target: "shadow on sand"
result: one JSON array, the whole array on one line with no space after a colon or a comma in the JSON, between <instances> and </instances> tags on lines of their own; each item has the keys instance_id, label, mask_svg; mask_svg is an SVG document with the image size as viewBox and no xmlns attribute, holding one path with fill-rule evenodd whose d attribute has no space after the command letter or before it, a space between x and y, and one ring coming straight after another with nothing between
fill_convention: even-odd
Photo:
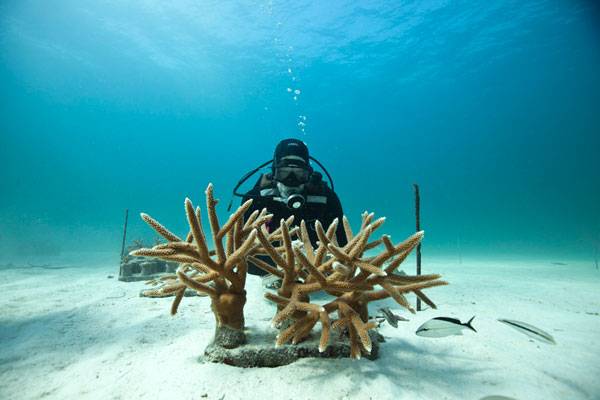
<instances>
[{"instance_id":1,"label":"shadow on sand","mask_svg":"<svg viewBox=\"0 0 600 400\"><path fill-rule=\"evenodd\" d=\"M383 378L387 385L395 386L394 394L400 395L405 391L409 393L417 393L423 389L425 385L439 388L440 393L445 392L449 394L453 391L457 395L474 380L474 376L485 369L481 367L470 367L480 360L462 357L448 350L432 352L430 348L425 350L400 339L394 339L381 344L380 356L377 360L371 361L364 359L359 361L347 359L323 360L298 363L297 367L312 370L304 379L319 384L326 385L328 380L335 376L346 376L349 383L347 389L349 397L364 390L367 386L372 385Z\"/></svg>"},{"instance_id":2,"label":"shadow on sand","mask_svg":"<svg viewBox=\"0 0 600 400\"><path fill-rule=\"evenodd\" d=\"M64 358L76 357L88 351L99 353L111 346L119 346L125 349L134 349L149 344L155 345L162 342L167 342L173 337L167 333L177 331L178 335L195 328L173 319L165 312L132 323L126 316L110 314L111 308L103 309L98 303L39 315L26 318L0 318L0 371L10 368L12 363L26 360L31 357L52 359L59 355ZM164 329L147 331L150 326L162 325Z\"/></svg>"}]
</instances>

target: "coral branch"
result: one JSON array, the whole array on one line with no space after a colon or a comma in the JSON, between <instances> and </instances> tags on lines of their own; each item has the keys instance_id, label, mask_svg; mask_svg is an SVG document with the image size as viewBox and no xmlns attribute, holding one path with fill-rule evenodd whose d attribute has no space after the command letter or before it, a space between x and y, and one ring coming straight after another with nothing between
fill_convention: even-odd
<instances>
[{"instance_id":1,"label":"coral branch","mask_svg":"<svg viewBox=\"0 0 600 400\"><path fill-rule=\"evenodd\" d=\"M142 213L140 215L143 220L149 225L159 234L169 241L181 241L181 239L172 233L157 221L148 215L149 214Z\"/></svg>"}]
</instances>

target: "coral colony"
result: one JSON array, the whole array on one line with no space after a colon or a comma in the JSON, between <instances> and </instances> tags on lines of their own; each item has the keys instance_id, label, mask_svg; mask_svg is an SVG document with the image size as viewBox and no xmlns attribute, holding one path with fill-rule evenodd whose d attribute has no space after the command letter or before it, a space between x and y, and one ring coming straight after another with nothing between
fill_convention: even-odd
<instances>
[{"instance_id":1,"label":"coral colony","mask_svg":"<svg viewBox=\"0 0 600 400\"><path fill-rule=\"evenodd\" d=\"M181 239L148 215L140 215L167 242L130 252L134 256L154 257L180 264L175 275L163 276L164 285L156 290L163 294L176 294L170 312L175 315L187 287L208 296L217 322L213 344L227 349L242 347L246 342L244 327L245 284L249 262L283 280L277 293L266 293L265 297L278 307L272 322L279 331L275 341L277 347L287 343L298 344L307 338L315 326L320 323L319 353L328 348L332 329L348 335L351 358L360 358L363 353L367 355L373 350L370 331L378 325L369 319L368 303L390 297L411 312L415 313L404 295L411 292L434 309L434 303L423 293L424 289L447 284L436 274L412 276L393 273L423 238L423 231L417 232L399 244L394 245L387 234L369 242L376 230L382 226L386 218L373 219L373 214L363 213L361 229L354 234L346 217L341 221L349 243L342 247L338 245L335 235L338 219L325 229L317 220L314 227L320 240L315 249L310 242L305 220L293 227L293 217L281 221L279 227L271 233L266 230L265 223L271 218L266 209L253 212L246 221L244 215L251 205L252 200L248 200L237 209L222 227L218 221L212 183L206 190L206 205L214 249L209 251L199 207L195 208L189 198L185 199L185 209L190 228L186 238ZM311 303L310 296L322 291L332 297L325 305ZM379 254L366 256L365 251L380 248ZM273 265L264 261L264 255L273 260Z\"/></svg>"}]
</instances>

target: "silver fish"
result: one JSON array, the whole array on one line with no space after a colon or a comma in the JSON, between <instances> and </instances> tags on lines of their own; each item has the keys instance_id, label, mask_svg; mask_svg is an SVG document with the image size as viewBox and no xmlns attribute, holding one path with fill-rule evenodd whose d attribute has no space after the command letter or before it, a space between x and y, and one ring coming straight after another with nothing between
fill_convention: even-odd
<instances>
[{"instance_id":1,"label":"silver fish","mask_svg":"<svg viewBox=\"0 0 600 400\"><path fill-rule=\"evenodd\" d=\"M446 317L436 317L426 322L419 327L415 333L419 336L439 338L454 335L462 335L462 331L465 327L477 332L471 324L474 318L474 316L466 323L462 323L458 319Z\"/></svg>"},{"instance_id":2,"label":"silver fish","mask_svg":"<svg viewBox=\"0 0 600 400\"><path fill-rule=\"evenodd\" d=\"M504 323L534 339L545 343L552 344L556 344L555 340L551 335L544 331L534 326L520 321L504 319L498 319L498 321Z\"/></svg>"},{"instance_id":3,"label":"silver fish","mask_svg":"<svg viewBox=\"0 0 600 400\"><path fill-rule=\"evenodd\" d=\"M480 399L481 400L517 400L515 398L499 395L492 395L490 396L486 396Z\"/></svg>"}]
</instances>

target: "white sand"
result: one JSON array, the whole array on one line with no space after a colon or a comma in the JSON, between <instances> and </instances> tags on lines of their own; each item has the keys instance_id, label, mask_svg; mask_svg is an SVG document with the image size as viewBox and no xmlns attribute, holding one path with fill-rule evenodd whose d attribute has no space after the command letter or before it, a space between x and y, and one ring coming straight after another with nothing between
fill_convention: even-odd
<instances>
[{"instance_id":1,"label":"white sand","mask_svg":"<svg viewBox=\"0 0 600 400\"><path fill-rule=\"evenodd\" d=\"M380 331L386 338L378 361L360 360L304 359L287 366L277 368L241 369L224 365L198 362L198 357L212 338L214 323L207 298L185 298L177 316L171 317L168 311L172 299L150 299L137 297L143 283L125 283L106 277L117 272L109 261L93 262L85 255L78 255L79 262L53 262L53 266L68 265L72 268L52 270L36 268L0 268L0 399L260 399L476 399L495 394L521 399L600 399L600 273L589 264L570 262L565 266L543 263L466 261L462 264L424 258L424 271L441 273L452 285L427 291L440 308L411 315L389 302L384 303L411 321L401 322L398 330L386 325ZM451 316L466 320L474 314L477 333L465 331L465 335L436 339L418 337L414 333L418 325L435 316ZM258 279L253 277L248 282L249 300L245 310L250 333L255 326L268 326L274 308L262 299ZM517 319L535 325L553 335L558 345L537 342L499 322L497 318Z\"/></svg>"}]
</instances>

